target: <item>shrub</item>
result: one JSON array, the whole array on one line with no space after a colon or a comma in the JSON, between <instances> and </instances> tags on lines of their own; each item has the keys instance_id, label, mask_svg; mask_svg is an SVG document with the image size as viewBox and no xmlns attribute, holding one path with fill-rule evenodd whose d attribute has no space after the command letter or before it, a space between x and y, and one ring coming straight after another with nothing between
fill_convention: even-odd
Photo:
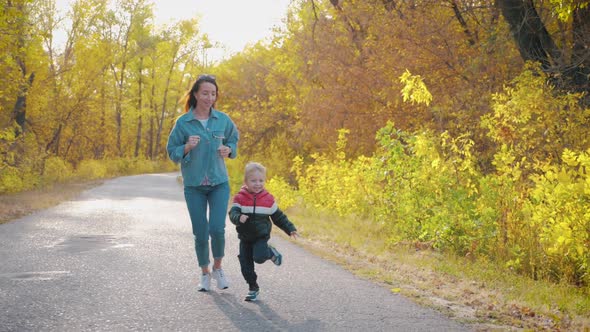
<instances>
[{"instance_id":1,"label":"shrub","mask_svg":"<svg viewBox=\"0 0 590 332\"><path fill-rule=\"evenodd\" d=\"M45 164L42 178L42 182L46 185L51 185L55 183L63 183L67 181L72 178L73 172L73 167L66 161L56 156L48 158L45 162Z\"/></svg>"},{"instance_id":2,"label":"shrub","mask_svg":"<svg viewBox=\"0 0 590 332\"><path fill-rule=\"evenodd\" d=\"M297 194L295 190L281 177L276 176L267 181L266 188L272 193L275 198L281 209L285 210L293 206L297 203Z\"/></svg>"},{"instance_id":3,"label":"shrub","mask_svg":"<svg viewBox=\"0 0 590 332\"><path fill-rule=\"evenodd\" d=\"M18 192L23 190L24 186L21 174L17 168L8 166L4 166L1 170L0 175L0 194Z\"/></svg>"},{"instance_id":4,"label":"shrub","mask_svg":"<svg viewBox=\"0 0 590 332\"><path fill-rule=\"evenodd\" d=\"M537 268L538 273L556 281L566 281L570 283L590 285L590 175L587 171L590 167L590 149L585 152L577 152L566 150L562 154L563 163L559 165L549 164L542 167L543 173L533 177L535 186L525 208L531 224L539 230L538 237L539 246L536 255L542 259Z\"/></svg>"},{"instance_id":5,"label":"shrub","mask_svg":"<svg viewBox=\"0 0 590 332\"><path fill-rule=\"evenodd\" d=\"M84 160L79 164L75 174L77 178L83 180L92 180L99 179L107 177L107 167L104 162L97 160Z\"/></svg>"}]
</instances>

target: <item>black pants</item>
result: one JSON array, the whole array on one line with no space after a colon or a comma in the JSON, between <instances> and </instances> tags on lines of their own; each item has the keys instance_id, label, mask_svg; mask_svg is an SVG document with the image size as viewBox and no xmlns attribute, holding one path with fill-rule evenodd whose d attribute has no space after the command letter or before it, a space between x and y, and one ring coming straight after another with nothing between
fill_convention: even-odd
<instances>
[{"instance_id":1,"label":"black pants","mask_svg":"<svg viewBox=\"0 0 590 332\"><path fill-rule=\"evenodd\" d=\"M261 239L251 242L242 240L240 241L239 260L242 274L247 283L249 284L250 290L258 289L257 276L254 263L261 264L272 258L272 253L268 246L268 239Z\"/></svg>"}]
</instances>

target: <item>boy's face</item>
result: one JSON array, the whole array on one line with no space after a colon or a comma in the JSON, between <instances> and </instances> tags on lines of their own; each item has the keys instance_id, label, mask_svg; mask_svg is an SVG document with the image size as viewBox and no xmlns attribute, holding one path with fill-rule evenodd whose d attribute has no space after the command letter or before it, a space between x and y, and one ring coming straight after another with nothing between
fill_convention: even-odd
<instances>
[{"instance_id":1,"label":"boy's face","mask_svg":"<svg viewBox=\"0 0 590 332\"><path fill-rule=\"evenodd\" d=\"M245 181L245 185L248 191L256 194L261 192L264 188L265 181L265 177L262 173L258 171L255 171L248 175L248 176Z\"/></svg>"}]
</instances>

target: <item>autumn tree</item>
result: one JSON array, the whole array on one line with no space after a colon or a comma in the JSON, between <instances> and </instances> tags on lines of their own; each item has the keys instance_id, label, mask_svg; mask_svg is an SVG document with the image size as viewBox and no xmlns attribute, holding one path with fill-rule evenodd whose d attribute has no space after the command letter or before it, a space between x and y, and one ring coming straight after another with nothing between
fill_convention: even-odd
<instances>
[{"instance_id":1,"label":"autumn tree","mask_svg":"<svg viewBox=\"0 0 590 332\"><path fill-rule=\"evenodd\" d=\"M4 48L2 65L3 69L2 92L4 108L12 104L10 115L7 121L15 121L18 126L17 136L26 131L27 117L27 96L35 78L35 62L38 58L34 58L34 53L38 51L40 44L36 34L34 13L35 1L31 0L8 0L2 4L0 15L2 19L1 43Z\"/></svg>"},{"instance_id":2,"label":"autumn tree","mask_svg":"<svg viewBox=\"0 0 590 332\"><path fill-rule=\"evenodd\" d=\"M182 107L178 104L184 92L188 89L190 84L196 77L195 69L200 53L199 33L197 20L183 20L162 30L158 39L162 41L158 46L158 54L153 55L159 59L154 62L152 76L156 85L157 97L152 104L155 120L155 126L154 157L159 157L169 130L173 124L174 119L181 113Z\"/></svg>"},{"instance_id":3,"label":"autumn tree","mask_svg":"<svg viewBox=\"0 0 590 332\"><path fill-rule=\"evenodd\" d=\"M334 0L306 2L298 19L305 22L302 29L293 29L292 37L300 43L301 54L312 86L309 106L303 109L303 118L318 119L317 124L306 137L319 147L323 139L329 138L333 143L338 126L351 129L350 153L364 153L373 151L374 133L388 120L393 120L400 129L409 130L432 129L440 132L449 131L457 135L468 132L485 147L485 134L478 126L479 117L489 112L490 96L501 88L505 78L518 73L522 65L517 53L512 47L507 28L499 24L499 9L491 3L456 1L379 1ZM400 93L402 87L400 76L407 70L423 77L436 102L433 107L403 102Z\"/></svg>"},{"instance_id":4,"label":"autumn tree","mask_svg":"<svg viewBox=\"0 0 590 332\"><path fill-rule=\"evenodd\" d=\"M154 160L167 160L163 148L168 132L179 113L178 101L194 77L203 67L199 60L202 42L197 20L180 21L166 27L155 27L151 2L143 0L75 0L65 13L58 12L55 1L20 0L3 2L0 8L0 45L6 51L1 54L0 68L4 74L0 79L0 170L0 192L28 189L39 185L48 159L51 174L58 174L61 170L74 169L90 160L113 159L112 169L123 168L130 163L125 161L146 156ZM55 38L59 29L66 38L58 43Z\"/></svg>"},{"instance_id":5,"label":"autumn tree","mask_svg":"<svg viewBox=\"0 0 590 332\"><path fill-rule=\"evenodd\" d=\"M298 70L301 66L300 59L293 51L291 41L276 36L269 44L259 42L223 63L217 70L221 79L219 107L230 114L240 130L240 153L265 162L277 174L288 176L290 167L289 161L299 152L303 151L306 141L298 136L305 122L301 122L299 116L303 98L299 98L308 90L302 78L304 74Z\"/></svg>"},{"instance_id":6,"label":"autumn tree","mask_svg":"<svg viewBox=\"0 0 590 332\"><path fill-rule=\"evenodd\" d=\"M584 92L587 96L585 100L585 105L590 105L590 51L590 2L582 0L554 0L550 1L514 0L497 0L504 18L509 25L522 59L541 63L545 72L551 76L552 82L565 91Z\"/></svg>"},{"instance_id":7,"label":"autumn tree","mask_svg":"<svg viewBox=\"0 0 590 332\"><path fill-rule=\"evenodd\" d=\"M31 188L39 183L39 175L43 165L44 154L38 143L38 135L35 129L32 110L37 106L35 101L37 92L44 93L39 88L47 74L47 63L44 57L39 28L39 17L34 10L38 5L37 1L21 0L14 1L4 1L0 6L0 44L3 48L0 64L3 74L0 81L0 191L7 190L11 188Z\"/></svg>"},{"instance_id":8,"label":"autumn tree","mask_svg":"<svg viewBox=\"0 0 590 332\"><path fill-rule=\"evenodd\" d=\"M47 77L43 82L44 94L35 99L38 104L33 110L35 121L35 127L40 139L44 144L46 153L64 158L73 151L72 146L81 145L84 150L93 151L90 146L86 146L85 137L92 143L88 130L84 130L84 134L74 133L73 127L79 127L81 119L88 109L88 105L95 96L93 92L95 87L85 83L98 76L95 68L105 67L101 61L105 58L93 48L89 37L95 36L100 20L106 13L106 1L94 1L75 2L65 17L58 16L52 1L47 1L45 7L40 7L42 15L41 28L45 32L42 36L49 64ZM67 32L62 46L56 45L54 35L67 18L71 20L71 25ZM75 153L72 159L84 157ZM97 152L94 156L101 155Z\"/></svg>"}]
</instances>

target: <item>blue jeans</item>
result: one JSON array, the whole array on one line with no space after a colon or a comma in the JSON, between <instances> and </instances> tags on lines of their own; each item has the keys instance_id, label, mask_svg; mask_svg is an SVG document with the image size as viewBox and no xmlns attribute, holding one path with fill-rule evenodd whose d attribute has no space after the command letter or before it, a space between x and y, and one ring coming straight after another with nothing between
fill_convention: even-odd
<instances>
[{"instance_id":1,"label":"blue jeans","mask_svg":"<svg viewBox=\"0 0 590 332\"><path fill-rule=\"evenodd\" d=\"M191 221L193 233L195 240L195 249L198 261L199 267L205 267L210 264L209 251L209 237L211 237L211 249L214 259L216 259L224 257L225 238L225 221L227 212L230 190L228 182L213 186L184 186L184 192L185 198ZM207 218L207 205L209 208L209 218Z\"/></svg>"}]
</instances>

